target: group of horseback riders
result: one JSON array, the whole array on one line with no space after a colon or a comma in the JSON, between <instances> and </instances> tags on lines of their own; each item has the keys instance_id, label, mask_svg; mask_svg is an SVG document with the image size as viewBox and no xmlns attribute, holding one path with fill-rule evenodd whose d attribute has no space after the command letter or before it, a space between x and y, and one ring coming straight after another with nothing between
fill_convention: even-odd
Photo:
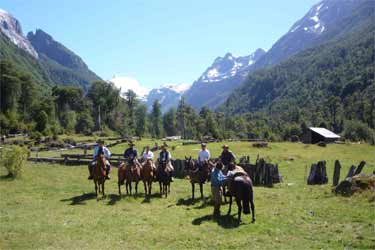
<instances>
[{"instance_id":1,"label":"group of horseback riders","mask_svg":"<svg viewBox=\"0 0 375 250\"><path fill-rule=\"evenodd\" d=\"M139 162L138 157L138 152L134 144L131 140L128 145L129 147L125 150L123 155L125 160L124 164L128 166L134 166L139 169L141 169L143 165L147 162L151 162L152 167L155 173L157 169L153 161L154 155L149 146L145 146L141 159L141 163ZM93 178L92 174L92 170L96 163L97 156L104 155L105 159L106 171L106 179L110 179L110 175L111 166L110 161L111 153L108 148L104 146L104 140L98 140L97 145L94 149L93 157L93 161L89 165L89 175L88 180ZM158 155L157 160L158 163L166 163L166 169L170 174L172 176L174 169L171 163L172 158L171 154L168 150L168 146L165 142L161 147L161 151ZM173 181L173 179L170 180Z\"/></svg>"},{"instance_id":2,"label":"group of horseback riders","mask_svg":"<svg viewBox=\"0 0 375 250\"><path fill-rule=\"evenodd\" d=\"M235 178L241 177L247 184L251 186L251 181L247 174L242 167L235 165L236 155L230 150L228 145L223 145L223 151L214 165L211 160L211 155L205 143L202 143L198 156L197 162L198 168L194 171L204 171L204 166L210 165L212 169L210 172L210 176L212 197L214 205L214 216L220 215L220 208L223 196L234 196L234 187L232 187ZM136 169L139 173L145 164L150 164L154 173L153 176L156 177L159 166L163 168L164 171L169 172L170 180L171 182L174 169L171 163L172 156L168 150L168 146L165 142L161 147L161 150L158 155L157 159L158 167L156 167L153 161L154 155L149 146L146 146L142 154L140 163L138 159L138 153L134 143L130 141L127 148L124 153L125 162L120 166L128 166ZM89 166L89 171L90 175L88 179L93 179L92 170L96 163L97 156L105 156L106 175L106 179L110 179L110 175L111 166L109 160L111 156L111 153L108 148L104 146L104 141L99 140L97 145L94 149L93 160ZM224 193L226 185L228 188L228 193Z\"/></svg>"}]
</instances>

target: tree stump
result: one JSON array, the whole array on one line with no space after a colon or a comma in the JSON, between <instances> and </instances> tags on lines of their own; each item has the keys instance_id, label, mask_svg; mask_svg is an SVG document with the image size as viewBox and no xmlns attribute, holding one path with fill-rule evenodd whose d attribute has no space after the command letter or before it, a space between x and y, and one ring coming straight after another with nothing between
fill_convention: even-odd
<instances>
[{"instance_id":1,"label":"tree stump","mask_svg":"<svg viewBox=\"0 0 375 250\"><path fill-rule=\"evenodd\" d=\"M333 181L333 186L337 186L339 182L340 177L340 173L341 167L340 163L337 159L335 162L334 170Z\"/></svg>"},{"instance_id":2,"label":"tree stump","mask_svg":"<svg viewBox=\"0 0 375 250\"><path fill-rule=\"evenodd\" d=\"M359 165L356 169L354 173L354 175L357 175L361 173L363 169L364 165L365 167L366 162L365 161L361 161Z\"/></svg>"}]
</instances>

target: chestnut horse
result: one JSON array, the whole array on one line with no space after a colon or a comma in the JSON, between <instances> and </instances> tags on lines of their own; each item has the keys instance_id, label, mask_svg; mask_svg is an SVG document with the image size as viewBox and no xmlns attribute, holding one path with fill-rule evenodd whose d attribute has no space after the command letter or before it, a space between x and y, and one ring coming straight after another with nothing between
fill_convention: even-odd
<instances>
[{"instance_id":1,"label":"chestnut horse","mask_svg":"<svg viewBox=\"0 0 375 250\"><path fill-rule=\"evenodd\" d=\"M167 199L167 195L170 191L171 174L169 170L168 169L168 163L164 162L159 162L158 165L156 173L157 181L159 182L160 190L160 194L162 197L163 193Z\"/></svg>"},{"instance_id":2,"label":"chestnut horse","mask_svg":"<svg viewBox=\"0 0 375 250\"><path fill-rule=\"evenodd\" d=\"M103 196L105 196L104 186L106 178L106 168L105 164L106 160L105 156L102 154L103 155L98 155L96 159L96 163L92 171L93 181L94 181L96 194L97 199L98 201L98 191L102 193Z\"/></svg>"},{"instance_id":3,"label":"chestnut horse","mask_svg":"<svg viewBox=\"0 0 375 250\"><path fill-rule=\"evenodd\" d=\"M142 167L141 174L144 185L145 195L146 197L151 195L152 183L154 179L154 175L153 164L152 160L148 159L149 160L146 160Z\"/></svg>"},{"instance_id":4,"label":"chestnut horse","mask_svg":"<svg viewBox=\"0 0 375 250\"><path fill-rule=\"evenodd\" d=\"M210 162L204 162L200 169L198 163L198 162L194 160L193 161L191 155L189 158L185 157L185 171L188 171L188 173L190 180L192 188L192 200L194 200L195 196L195 184L198 183L200 188L201 199L205 200L204 199L203 190L203 185L205 182L210 180L210 175L212 167Z\"/></svg>"},{"instance_id":5,"label":"chestnut horse","mask_svg":"<svg viewBox=\"0 0 375 250\"><path fill-rule=\"evenodd\" d=\"M132 182L135 182L135 194L137 194L138 190L138 183L141 179L141 171L140 167L138 167L136 162L133 160L130 164L126 165L125 163L121 163L119 167L118 174L118 181L119 195L121 195L121 190L120 186L125 182L126 192L127 196L130 192L130 196L132 193Z\"/></svg>"}]
</instances>

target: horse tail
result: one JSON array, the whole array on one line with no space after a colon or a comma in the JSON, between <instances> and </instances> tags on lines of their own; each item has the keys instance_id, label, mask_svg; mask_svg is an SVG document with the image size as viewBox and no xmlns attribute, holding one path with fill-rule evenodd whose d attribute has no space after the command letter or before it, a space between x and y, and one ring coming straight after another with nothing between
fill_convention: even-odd
<instances>
[{"instance_id":1,"label":"horse tail","mask_svg":"<svg viewBox=\"0 0 375 250\"><path fill-rule=\"evenodd\" d=\"M250 214L250 197L252 192L251 191L251 186L246 183L242 182L242 202L243 210L244 214Z\"/></svg>"}]
</instances>

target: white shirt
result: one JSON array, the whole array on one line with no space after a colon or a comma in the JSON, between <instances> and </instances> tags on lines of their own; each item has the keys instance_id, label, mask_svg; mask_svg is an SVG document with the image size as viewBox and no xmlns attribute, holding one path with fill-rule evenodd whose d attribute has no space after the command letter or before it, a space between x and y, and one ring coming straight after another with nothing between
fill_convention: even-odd
<instances>
[{"instance_id":1,"label":"white shirt","mask_svg":"<svg viewBox=\"0 0 375 250\"><path fill-rule=\"evenodd\" d=\"M154 155L152 151L148 151L148 152L145 151L142 156L143 160L147 160L151 159L151 161L154 157Z\"/></svg>"},{"instance_id":2,"label":"white shirt","mask_svg":"<svg viewBox=\"0 0 375 250\"><path fill-rule=\"evenodd\" d=\"M210 154L209 150L205 149L207 150L200 150L198 156L198 161L200 162L204 162L205 160L209 160L210 158Z\"/></svg>"}]
</instances>

